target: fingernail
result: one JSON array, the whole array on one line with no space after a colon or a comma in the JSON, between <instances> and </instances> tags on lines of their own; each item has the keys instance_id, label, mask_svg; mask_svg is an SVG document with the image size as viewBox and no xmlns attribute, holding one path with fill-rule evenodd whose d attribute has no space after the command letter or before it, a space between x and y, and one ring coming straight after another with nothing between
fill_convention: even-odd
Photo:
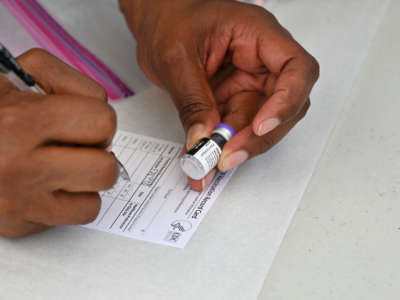
<instances>
[{"instance_id":1,"label":"fingernail","mask_svg":"<svg viewBox=\"0 0 400 300\"><path fill-rule=\"evenodd\" d=\"M189 129L187 135L187 139L186 146L187 150L191 149L200 139L206 136L205 130L205 126L203 124L199 123L192 125Z\"/></svg>"},{"instance_id":2,"label":"fingernail","mask_svg":"<svg viewBox=\"0 0 400 300\"><path fill-rule=\"evenodd\" d=\"M249 155L247 151L243 150L239 150L239 151L233 153L227 156L222 162L222 167L221 171L227 171L236 167L244 162L248 159Z\"/></svg>"},{"instance_id":3,"label":"fingernail","mask_svg":"<svg viewBox=\"0 0 400 300\"><path fill-rule=\"evenodd\" d=\"M264 135L269 132L273 130L281 124L281 122L279 119L275 118L273 118L265 120L259 125L257 135L260 136Z\"/></svg>"},{"instance_id":4,"label":"fingernail","mask_svg":"<svg viewBox=\"0 0 400 300\"><path fill-rule=\"evenodd\" d=\"M202 190L203 190L208 187L209 183L210 184L214 177L216 173L216 169L214 169L210 171L202 180Z\"/></svg>"}]
</instances>

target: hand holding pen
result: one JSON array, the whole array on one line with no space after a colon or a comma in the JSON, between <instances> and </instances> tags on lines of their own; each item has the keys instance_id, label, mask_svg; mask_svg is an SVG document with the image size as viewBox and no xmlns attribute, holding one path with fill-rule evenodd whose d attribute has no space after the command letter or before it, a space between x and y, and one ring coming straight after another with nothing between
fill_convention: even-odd
<instances>
[{"instance_id":1,"label":"hand holding pen","mask_svg":"<svg viewBox=\"0 0 400 300\"><path fill-rule=\"evenodd\" d=\"M34 86L35 79L46 95L32 92L27 88L29 84L8 64L3 55L0 61L0 236L17 237L40 231L52 226L66 224L83 224L94 220L99 212L101 202L98 192L112 187L119 176L120 172L116 158L106 150L111 141L116 129L116 118L114 110L107 103L107 98L103 88L93 81L46 52L41 50L32 50L17 58L18 62L29 75L24 79L31 80L30 85Z\"/></svg>"},{"instance_id":2,"label":"hand holding pen","mask_svg":"<svg viewBox=\"0 0 400 300\"><path fill-rule=\"evenodd\" d=\"M47 94L36 82L33 76L29 74L24 71L16 60L8 50L5 46L0 43L0 72L21 91L31 91L42 94ZM116 157L120 172L120 176L123 180L130 181L130 177L128 172L122 163L121 163ZM111 154L115 155L112 151Z\"/></svg>"}]
</instances>

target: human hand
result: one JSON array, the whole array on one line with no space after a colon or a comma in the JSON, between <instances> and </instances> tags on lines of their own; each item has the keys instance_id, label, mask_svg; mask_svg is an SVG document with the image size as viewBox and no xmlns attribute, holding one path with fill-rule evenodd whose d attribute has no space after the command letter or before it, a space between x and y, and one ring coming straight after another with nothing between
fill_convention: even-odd
<instances>
[{"instance_id":1,"label":"human hand","mask_svg":"<svg viewBox=\"0 0 400 300\"><path fill-rule=\"evenodd\" d=\"M169 91L179 112L181 120L187 134L186 148L189 148L204 136L209 136L211 132L221 120L238 130L238 134L225 145L218 167L221 171L226 171L255 156L268 150L280 140L305 114L309 105L309 94L318 77L319 69L318 64L314 58L304 50L278 22L275 17L263 8L230 0L120 0L121 8L125 15L129 26L137 40L137 53L139 65L150 80L159 86ZM202 181L190 181L193 188L200 190L209 183L212 174ZM222 80L214 80L227 70L229 70Z\"/></svg>"},{"instance_id":2,"label":"human hand","mask_svg":"<svg viewBox=\"0 0 400 300\"><path fill-rule=\"evenodd\" d=\"M118 178L118 167L115 157L104 149L111 141L116 128L116 116L112 108L107 103L107 97L103 88L93 81L42 50L32 50L17 58L23 68L35 77L40 86L46 91L47 95L19 91L4 76L0 75L0 235L7 237L18 237L44 230L49 227L64 224L81 224L90 222L95 219L100 208L100 199L98 191L110 188Z\"/></svg>"}]
</instances>

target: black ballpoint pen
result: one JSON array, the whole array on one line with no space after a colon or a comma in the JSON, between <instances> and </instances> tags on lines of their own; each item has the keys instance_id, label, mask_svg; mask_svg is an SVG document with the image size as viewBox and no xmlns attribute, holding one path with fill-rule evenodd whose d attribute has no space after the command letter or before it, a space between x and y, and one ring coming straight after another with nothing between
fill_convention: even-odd
<instances>
[{"instance_id":1,"label":"black ballpoint pen","mask_svg":"<svg viewBox=\"0 0 400 300\"><path fill-rule=\"evenodd\" d=\"M7 49L4 45L0 43L0 72L19 89L23 91L31 91L39 93L45 94L45 91L38 85L36 83L35 79L29 74L25 72L13 56ZM111 152L117 160L119 168L120 177L126 181L130 181L130 177L128 172L121 162L117 158L113 152Z\"/></svg>"}]
</instances>

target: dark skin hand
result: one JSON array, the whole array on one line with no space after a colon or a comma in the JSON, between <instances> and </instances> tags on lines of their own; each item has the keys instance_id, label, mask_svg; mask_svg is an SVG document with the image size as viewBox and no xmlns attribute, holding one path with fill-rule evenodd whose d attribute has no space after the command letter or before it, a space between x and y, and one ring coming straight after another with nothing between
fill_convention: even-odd
<instances>
[{"instance_id":1,"label":"dark skin hand","mask_svg":"<svg viewBox=\"0 0 400 300\"><path fill-rule=\"evenodd\" d=\"M318 77L318 64L266 10L250 5L228 0L121 0L121 6L130 28L138 41L138 61L145 74L157 85L169 91L179 112L182 123L187 133L187 144L184 151L205 136L209 136L216 124L222 121L231 124L239 133L225 145L218 168L226 171L271 148L285 136L305 114L309 106L309 94ZM0 74L0 236L18 237L44 230L52 226L64 224L83 224L93 221L97 216L101 203L98 191L111 188L119 175L115 157L106 151L116 129L116 115L108 104L105 92L98 84L41 50L32 50L18 58L25 70L33 75L48 95L19 91ZM189 180L194 189L201 190L211 182L215 169L201 181Z\"/></svg>"},{"instance_id":2,"label":"dark skin hand","mask_svg":"<svg viewBox=\"0 0 400 300\"><path fill-rule=\"evenodd\" d=\"M52 226L66 224L83 224L93 221L99 212L101 202L98 192L112 187L118 176L118 167L115 157L105 150L111 141L116 128L116 114L107 103L105 90L93 81L49 54L41 50L32 50L18 58L23 68L35 77L48 95L44 95L19 91L4 76L0 75L0 236L11 237L18 237L42 231Z\"/></svg>"},{"instance_id":3,"label":"dark skin hand","mask_svg":"<svg viewBox=\"0 0 400 300\"><path fill-rule=\"evenodd\" d=\"M129 26L137 41L137 54L139 64L146 75L152 82L169 92L178 110L182 124L187 134L186 150L203 137L208 136L220 121L230 123L239 133L225 145L217 168L223 171L231 169L251 158L267 151L282 139L306 113L310 104L309 95L319 75L319 66L315 59L293 39L289 32L280 25L274 16L263 8L230 0L120 0L120 5ZM189 180L192 187L197 190L201 190L209 184L215 172L212 172L201 181Z\"/></svg>"}]
</instances>

